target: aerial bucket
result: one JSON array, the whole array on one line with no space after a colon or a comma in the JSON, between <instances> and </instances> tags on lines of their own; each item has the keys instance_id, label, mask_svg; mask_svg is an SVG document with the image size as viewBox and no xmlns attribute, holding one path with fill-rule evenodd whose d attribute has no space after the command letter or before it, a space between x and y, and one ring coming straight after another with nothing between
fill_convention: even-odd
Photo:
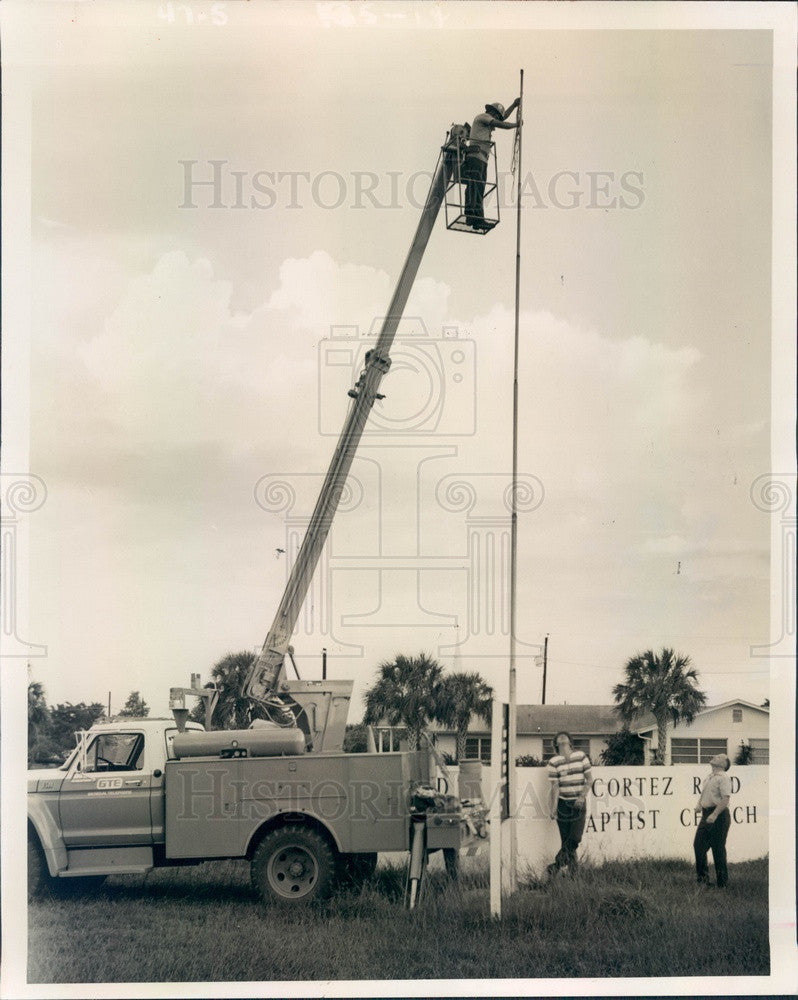
<instances>
[{"instance_id":1,"label":"aerial bucket","mask_svg":"<svg viewBox=\"0 0 798 1000\"><path fill-rule=\"evenodd\" d=\"M498 190L498 176L495 143L484 144L489 158L483 180L477 180L469 175L469 167L466 163L466 157L470 144L463 132L463 126L453 125L440 151L445 163L445 205L446 227L450 230L484 235L499 223ZM481 193L478 225L469 214L469 186L479 188Z\"/></svg>"}]
</instances>

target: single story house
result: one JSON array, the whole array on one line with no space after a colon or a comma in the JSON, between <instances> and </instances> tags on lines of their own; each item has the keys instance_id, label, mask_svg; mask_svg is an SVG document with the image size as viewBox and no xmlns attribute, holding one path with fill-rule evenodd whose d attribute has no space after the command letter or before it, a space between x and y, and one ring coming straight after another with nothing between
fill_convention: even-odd
<instances>
[{"instance_id":1,"label":"single story house","mask_svg":"<svg viewBox=\"0 0 798 1000\"><path fill-rule=\"evenodd\" d=\"M704 708L690 724L680 723L674 727L670 722L666 732L665 763L707 763L714 754L726 753L733 762L742 745L750 747L750 764L769 764L769 708L741 700L731 700L718 705ZM645 762L649 763L658 744L658 730L653 715L647 714L631 724L630 729L645 741Z\"/></svg>"},{"instance_id":2,"label":"single story house","mask_svg":"<svg viewBox=\"0 0 798 1000\"><path fill-rule=\"evenodd\" d=\"M584 750L593 762L597 762L609 736L621 730L623 725L611 706L601 705L519 705L517 711L517 730L516 755L533 757L544 762L554 753L554 735L562 729L571 733L576 748ZM491 755L490 727L479 716L472 716L466 743L466 754L469 759L479 759L489 764ZM435 737L437 750L455 756L455 732L433 723L429 730ZM388 749L391 744L388 727L377 727L377 749ZM393 749L397 745L394 732Z\"/></svg>"},{"instance_id":3,"label":"single story house","mask_svg":"<svg viewBox=\"0 0 798 1000\"><path fill-rule=\"evenodd\" d=\"M665 763L684 764L706 763L716 753L727 753L733 762L742 745L750 747L750 764L767 764L769 760L769 708L737 699L703 709L691 724L667 725ZM585 751L593 763L598 764L609 737L624 728L612 705L552 705L518 705L516 756L529 756L545 762L554 752L554 735L562 729L571 733L575 747ZM483 719L473 715L466 744L467 757L489 763L491 755L490 729ZM650 763L658 742L657 724L652 715L646 714L633 721L629 728L644 741L644 763ZM398 749L401 730L379 725L375 730L377 750ZM430 728L439 751L455 756L455 733L434 723Z\"/></svg>"}]
</instances>

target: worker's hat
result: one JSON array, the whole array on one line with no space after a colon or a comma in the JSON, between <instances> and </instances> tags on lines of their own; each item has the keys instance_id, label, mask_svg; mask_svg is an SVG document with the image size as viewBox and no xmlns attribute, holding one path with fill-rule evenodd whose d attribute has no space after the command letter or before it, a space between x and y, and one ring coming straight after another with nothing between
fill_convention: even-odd
<instances>
[{"instance_id":1,"label":"worker's hat","mask_svg":"<svg viewBox=\"0 0 798 1000\"><path fill-rule=\"evenodd\" d=\"M495 103L485 105L486 111L490 113L494 113L496 117L504 118L505 109L503 105L498 102L493 102Z\"/></svg>"}]
</instances>

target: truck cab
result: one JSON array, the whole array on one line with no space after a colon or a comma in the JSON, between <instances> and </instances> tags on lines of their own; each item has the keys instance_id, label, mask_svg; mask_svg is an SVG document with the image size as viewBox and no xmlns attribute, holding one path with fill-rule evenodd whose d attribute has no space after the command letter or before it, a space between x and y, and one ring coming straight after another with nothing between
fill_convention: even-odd
<instances>
[{"instance_id":1,"label":"truck cab","mask_svg":"<svg viewBox=\"0 0 798 1000\"><path fill-rule=\"evenodd\" d=\"M28 771L28 832L30 853L39 852L40 880L50 877L70 878L117 873L141 873L153 867L157 848L164 843L164 772L166 762L174 757L172 746L179 729L173 719L130 718L96 725L78 735L78 745L60 768ZM201 725L189 721L186 729L204 731Z\"/></svg>"}]
</instances>

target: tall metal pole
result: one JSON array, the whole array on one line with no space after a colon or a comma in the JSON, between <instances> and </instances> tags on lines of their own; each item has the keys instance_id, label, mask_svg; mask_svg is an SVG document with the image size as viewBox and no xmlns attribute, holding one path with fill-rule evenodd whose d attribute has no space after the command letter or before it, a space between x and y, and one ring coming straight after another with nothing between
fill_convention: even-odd
<instances>
[{"instance_id":1,"label":"tall metal pole","mask_svg":"<svg viewBox=\"0 0 798 1000\"><path fill-rule=\"evenodd\" d=\"M543 667L542 694L541 704L545 705L546 701L546 687L547 665L547 651L549 635L547 633L544 640Z\"/></svg>"},{"instance_id":2,"label":"tall metal pole","mask_svg":"<svg viewBox=\"0 0 798 1000\"><path fill-rule=\"evenodd\" d=\"M521 198L523 79L523 69L520 69L519 101L517 112L518 131L517 186L516 197L517 219L517 237L515 283L514 367L513 382L513 433L512 456L511 512L510 607L510 663L509 696L508 767L508 794L510 845L509 855L510 867L509 885L512 892L516 890L517 864L516 811L517 805L515 770L517 727L516 631L517 531L518 424L519 315L520 299Z\"/></svg>"}]
</instances>

